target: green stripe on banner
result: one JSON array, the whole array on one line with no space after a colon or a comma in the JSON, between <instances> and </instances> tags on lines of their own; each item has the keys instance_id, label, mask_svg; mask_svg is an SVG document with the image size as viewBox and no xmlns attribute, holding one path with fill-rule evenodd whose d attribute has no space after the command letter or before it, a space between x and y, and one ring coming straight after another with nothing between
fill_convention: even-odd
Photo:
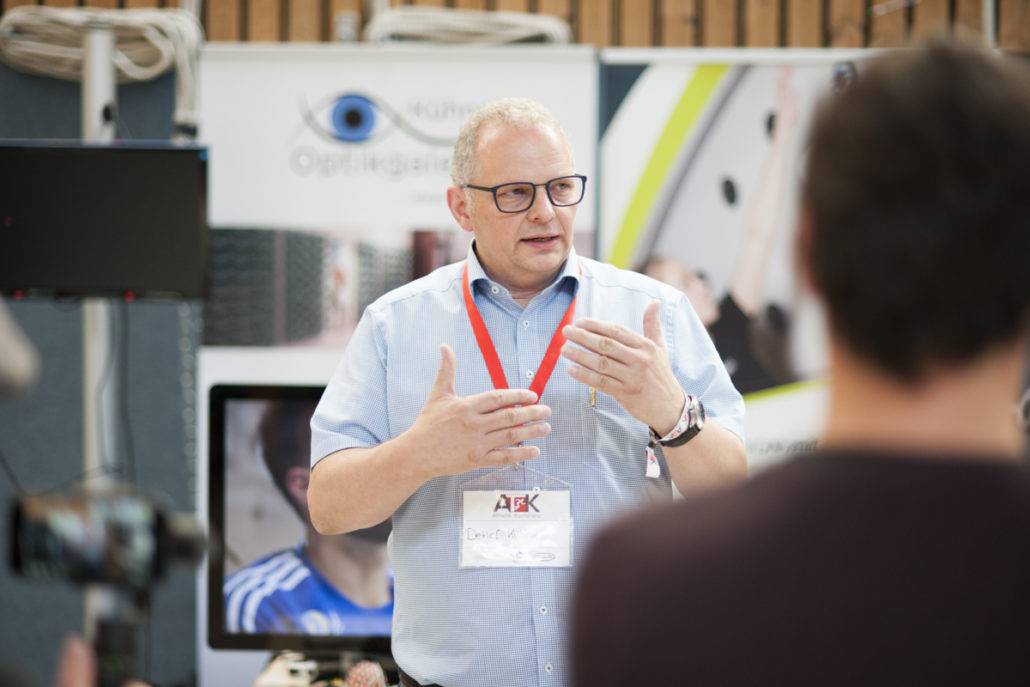
<instances>
[{"instance_id":1,"label":"green stripe on banner","mask_svg":"<svg viewBox=\"0 0 1030 687\"><path fill-rule=\"evenodd\" d=\"M751 401L763 400L771 397L780 396L792 393L814 390L827 386L829 379L809 379L785 384L742 394L743 398L746 402Z\"/></svg>"},{"instance_id":2,"label":"green stripe on banner","mask_svg":"<svg viewBox=\"0 0 1030 687\"><path fill-rule=\"evenodd\" d=\"M628 268L640 234L652 205L684 141L694 126L704 106L727 70L729 65L701 65L695 70L658 141L642 176L625 215L611 252L610 262L618 267Z\"/></svg>"}]
</instances>

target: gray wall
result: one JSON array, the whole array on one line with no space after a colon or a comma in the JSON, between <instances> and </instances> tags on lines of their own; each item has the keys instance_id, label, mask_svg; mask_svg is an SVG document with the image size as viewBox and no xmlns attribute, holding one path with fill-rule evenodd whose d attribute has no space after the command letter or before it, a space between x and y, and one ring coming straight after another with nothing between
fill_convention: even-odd
<instances>
[{"instance_id":1,"label":"gray wall","mask_svg":"<svg viewBox=\"0 0 1030 687\"><path fill-rule=\"evenodd\" d=\"M199 337L199 303L135 302L124 307L128 322L127 412L115 420L116 429L130 428L138 485L144 492L161 494L174 510L192 512L195 460L193 404L196 343ZM0 454L26 492L72 487L82 476L83 397L82 304L76 301L6 301L11 313L40 353L43 366L39 380L26 395L0 398ZM59 580L28 580L14 575L6 563L0 566L0 663L21 668L34 684L44 687L52 680L55 655L66 632L84 632L83 590ZM140 667L146 680L164 687L194 684L195 668L195 570L173 567L153 590L149 620L140 637ZM76 83L23 74L0 63L0 138L78 138L80 134L80 86ZM116 136L121 139L169 139L174 101L174 76L168 73L151 82L120 85L118 92L120 120ZM0 475L0 496L5 506L18 494L6 473ZM6 521L0 530L5 561L10 544Z\"/></svg>"}]
</instances>

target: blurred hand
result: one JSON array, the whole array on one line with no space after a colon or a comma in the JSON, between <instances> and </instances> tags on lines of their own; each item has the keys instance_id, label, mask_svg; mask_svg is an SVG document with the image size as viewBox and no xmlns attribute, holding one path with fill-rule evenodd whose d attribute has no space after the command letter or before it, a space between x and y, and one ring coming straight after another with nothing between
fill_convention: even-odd
<instances>
[{"instance_id":1,"label":"blurred hand","mask_svg":"<svg viewBox=\"0 0 1030 687\"><path fill-rule=\"evenodd\" d=\"M64 641L60 651L53 687L98 687L97 664L96 656L92 647L85 639L78 635L69 635ZM136 680L131 680L125 683L123 687L148 687L146 683Z\"/></svg>"}]
</instances>

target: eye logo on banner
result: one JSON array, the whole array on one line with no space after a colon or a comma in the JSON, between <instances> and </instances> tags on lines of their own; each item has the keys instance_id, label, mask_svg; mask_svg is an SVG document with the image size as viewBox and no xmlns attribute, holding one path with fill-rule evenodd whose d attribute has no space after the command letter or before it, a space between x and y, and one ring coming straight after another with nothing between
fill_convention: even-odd
<instances>
[{"instance_id":1,"label":"eye logo on banner","mask_svg":"<svg viewBox=\"0 0 1030 687\"><path fill-rule=\"evenodd\" d=\"M359 93L345 93L325 99L312 108L304 102L299 103L302 117L312 131L326 140L348 144L358 144L375 142L399 130L424 145L451 148L455 139L431 135L421 129L384 101ZM319 119L328 119L324 123Z\"/></svg>"},{"instance_id":2,"label":"eye logo on banner","mask_svg":"<svg viewBox=\"0 0 1030 687\"><path fill-rule=\"evenodd\" d=\"M413 176L437 175L444 181L449 177L450 152L455 138L435 134L441 127L455 131L474 106L450 99L434 100L414 99L397 109L383 99L367 93L349 91L322 98L312 106L302 97L298 106L303 125L296 136L301 137L308 131L324 144L300 144L291 151L289 162L291 170L298 176L320 178L371 174L397 179Z\"/></svg>"}]
</instances>

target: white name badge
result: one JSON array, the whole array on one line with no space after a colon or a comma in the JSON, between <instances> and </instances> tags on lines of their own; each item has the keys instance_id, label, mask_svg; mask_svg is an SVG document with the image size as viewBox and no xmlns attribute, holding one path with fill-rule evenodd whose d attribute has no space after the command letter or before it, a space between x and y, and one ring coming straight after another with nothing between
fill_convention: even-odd
<instances>
[{"instance_id":1,"label":"white name badge","mask_svg":"<svg viewBox=\"0 0 1030 687\"><path fill-rule=\"evenodd\" d=\"M463 493L462 523L460 537L460 567L567 567L572 565L571 547L572 541L571 494L569 489L535 489L529 490L507 489L479 490L466 488Z\"/></svg>"}]
</instances>

